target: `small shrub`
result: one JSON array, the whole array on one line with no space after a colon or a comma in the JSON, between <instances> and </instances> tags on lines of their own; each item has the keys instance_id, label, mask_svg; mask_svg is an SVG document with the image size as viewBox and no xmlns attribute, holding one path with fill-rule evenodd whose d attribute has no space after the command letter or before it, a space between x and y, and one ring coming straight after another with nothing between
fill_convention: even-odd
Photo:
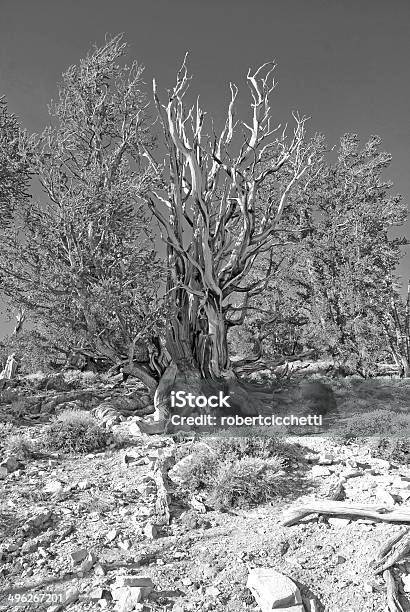
<instances>
[{"instance_id":1,"label":"small shrub","mask_svg":"<svg viewBox=\"0 0 410 612\"><path fill-rule=\"evenodd\" d=\"M410 415L388 410L375 410L365 414L361 414L351 417L334 431L334 437L342 441L353 440L356 442L364 444L368 447L372 456L375 457L397 462L408 463L409 459Z\"/></svg>"},{"instance_id":2,"label":"small shrub","mask_svg":"<svg viewBox=\"0 0 410 612\"><path fill-rule=\"evenodd\" d=\"M190 459L188 462L182 462L178 470L178 477L181 483L180 487L193 493L206 489L211 485L216 470L217 470L220 459L216 453L208 451L204 445L198 444L194 448L192 453L185 453L185 457L188 454ZM184 458L180 455L176 457L177 461Z\"/></svg>"},{"instance_id":3,"label":"small shrub","mask_svg":"<svg viewBox=\"0 0 410 612\"><path fill-rule=\"evenodd\" d=\"M5 448L8 439L13 435L17 434L18 430L17 426L10 422L0 421L0 451Z\"/></svg>"},{"instance_id":4,"label":"small shrub","mask_svg":"<svg viewBox=\"0 0 410 612\"><path fill-rule=\"evenodd\" d=\"M35 455L35 451L36 445L32 438L31 438L26 434L17 433L9 436L7 438L2 445L5 452L8 454L16 455L20 459L26 459L31 458Z\"/></svg>"},{"instance_id":5,"label":"small shrub","mask_svg":"<svg viewBox=\"0 0 410 612\"><path fill-rule=\"evenodd\" d=\"M221 457L225 456L239 459L245 456L248 457L267 459L277 454L278 450L278 440L272 437L243 436L241 437L222 437L210 440L209 444Z\"/></svg>"},{"instance_id":6,"label":"small shrub","mask_svg":"<svg viewBox=\"0 0 410 612\"><path fill-rule=\"evenodd\" d=\"M370 452L372 456L390 461L407 464L408 465L410 461L409 438L396 438L398 437L386 438L382 437L374 440L370 440Z\"/></svg>"},{"instance_id":7,"label":"small shrub","mask_svg":"<svg viewBox=\"0 0 410 612\"><path fill-rule=\"evenodd\" d=\"M64 372L64 378L66 382L71 384L73 387L85 387L90 386L100 381L100 376L98 373L91 371L83 371L75 369L73 370L68 370Z\"/></svg>"},{"instance_id":8,"label":"small shrub","mask_svg":"<svg viewBox=\"0 0 410 612\"><path fill-rule=\"evenodd\" d=\"M362 438L376 436L410 436L410 415L408 415L387 410L374 410L374 411L349 417L344 424L338 427L335 431L335 435L347 439Z\"/></svg>"},{"instance_id":9,"label":"small shrub","mask_svg":"<svg viewBox=\"0 0 410 612\"><path fill-rule=\"evenodd\" d=\"M44 439L44 446L49 450L61 450L65 452L77 452L82 453L89 452L103 448L111 441L112 437L111 433L99 425L99 424L88 412L79 410L67 410L62 412L54 418L49 427Z\"/></svg>"},{"instance_id":10,"label":"small shrub","mask_svg":"<svg viewBox=\"0 0 410 612\"><path fill-rule=\"evenodd\" d=\"M286 475L282 470L287 458L298 456L297 449L292 450L291 445L269 436L248 436L238 437L217 436L186 446L176 454L177 462L189 454L189 460L178 465L179 490L183 499L187 493L194 494L200 492L204 492L208 501L216 508L243 507L265 502L284 492L286 488L284 479Z\"/></svg>"},{"instance_id":11,"label":"small shrub","mask_svg":"<svg viewBox=\"0 0 410 612\"><path fill-rule=\"evenodd\" d=\"M214 506L219 509L235 507L248 507L260 503L265 503L279 494L283 492L283 478L278 477L277 473L281 467L281 461L277 458L266 460L255 457L244 457L230 464L224 462L216 473L210 498Z\"/></svg>"}]
</instances>

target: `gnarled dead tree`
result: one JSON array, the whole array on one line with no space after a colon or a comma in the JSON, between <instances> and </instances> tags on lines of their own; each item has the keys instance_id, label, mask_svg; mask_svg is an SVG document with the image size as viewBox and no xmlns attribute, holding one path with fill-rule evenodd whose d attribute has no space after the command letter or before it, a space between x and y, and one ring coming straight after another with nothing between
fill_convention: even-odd
<instances>
[{"instance_id":1,"label":"gnarled dead tree","mask_svg":"<svg viewBox=\"0 0 410 612\"><path fill-rule=\"evenodd\" d=\"M166 104L161 103L154 80L154 98L162 124L169 162L166 190L151 191L147 201L161 228L167 247L168 271L167 291L174 295L174 307L167 325L167 347L175 368L174 377L228 381L235 378L228 352L227 335L229 327L243 323L249 299L262 290L278 265L271 251L278 239L277 231L291 190L315 163L315 151L313 144L307 141L305 130L306 118L294 114L295 124L291 138L280 125L273 128L269 100L275 85L273 74L276 65L269 61L253 73L249 70L247 80L252 99L250 123L235 120L235 107L238 90L235 84L230 84L231 95L224 127L220 133L206 131L205 114L197 103L189 108L185 101L190 78L187 71L185 59L178 73L175 87L169 92ZM257 257L262 254L267 257L266 278L249 281L249 276ZM242 304L237 306L238 296L242 296ZM241 139L241 128L246 131Z\"/></svg>"}]
</instances>

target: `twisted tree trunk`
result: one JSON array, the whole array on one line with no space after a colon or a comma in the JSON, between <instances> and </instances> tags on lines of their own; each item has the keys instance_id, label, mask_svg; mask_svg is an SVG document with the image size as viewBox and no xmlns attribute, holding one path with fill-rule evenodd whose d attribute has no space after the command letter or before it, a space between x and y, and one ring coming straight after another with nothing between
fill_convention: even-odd
<instances>
[{"instance_id":1,"label":"twisted tree trunk","mask_svg":"<svg viewBox=\"0 0 410 612\"><path fill-rule=\"evenodd\" d=\"M173 390L179 389L199 395L214 394L218 389L234 396L232 411L248 412L257 410L256 401L236 378L229 357L227 337L229 326L243 323L248 299L264 289L268 278L277 271L272 253L273 243L289 192L313 162L315 147L305 143L305 118L294 115L296 122L292 138L289 143L284 130L280 137L270 138L279 128L271 129L269 96L275 86L271 75L275 67L271 62L261 66L253 75L249 70L247 78L252 98L250 124L241 123L251 133L235 154L232 149L235 126L234 107L238 89L230 84L231 96L225 126L220 135L203 133L205 113L198 107L186 108L184 98L190 78L184 61L166 105L161 104L154 85L154 97L162 125L169 158L168 175L163 191L152 191L145 198L162 231L162 237L167 246L168 268L167 296L171 305L168 319L166 345L172 363L161 380L156 395L157 418L165 419L169 411L169 394ZM249 274L259 253L270 253L266 277L255 282L249 282ZM273 174L280 187L276 197L261 197L257 194ZM242 306L236 306L232 297L239 294L244 296ZM162 170L147 152L150 162L160 174Z\"/></svg>"}]
</instances>

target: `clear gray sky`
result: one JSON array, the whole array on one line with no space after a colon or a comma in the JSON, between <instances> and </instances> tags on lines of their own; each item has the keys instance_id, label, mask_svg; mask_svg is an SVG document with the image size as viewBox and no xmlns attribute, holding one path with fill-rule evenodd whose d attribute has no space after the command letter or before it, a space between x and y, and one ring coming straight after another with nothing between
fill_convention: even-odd
<instances>
[{"instance_id":1,"label":"clear gray sky","mask_svg":"<svg viewBox=\"0 0 410 612\"><path fill-rule=\"evenodd\" d=\"M189 68L194 77L191 89L201 95L202 106L215 116L221 116L227 100L229 79L245 89L244 77L249 66L255 67L266 60L276 59L278 87L272 101L273 115L284 121L295 108L310 116L312 129L325 133L331 143L335 143L344 132L357 132L365 141L372 133L382 136L386 150L393 154L393 162L388 175L407 201L410 196L410 0L115 0L0 0L0 93L7 97L10 110L20 116L23 125L32 131L40 131L47 123L47 103L56 93L56 84L63 71L84 56L93 43L103 44L105 35L123 32L131 45L131 55L146 66L145 79L149 84L154 74L160 88L169 87L186 50L190 51ZM406 278L410 273L410 257L407 256L399 272ZM0 337L12 328L0 314ZM404 231L410 236L409 223Z\"/></svg>"}]
</instances>

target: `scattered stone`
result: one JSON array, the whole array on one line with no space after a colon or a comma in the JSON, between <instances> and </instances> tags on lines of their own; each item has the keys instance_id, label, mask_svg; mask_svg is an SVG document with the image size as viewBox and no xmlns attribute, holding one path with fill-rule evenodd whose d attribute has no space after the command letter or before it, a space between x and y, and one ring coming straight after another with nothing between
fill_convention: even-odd
<instances>
[{"instance_id":1,"label":"scattered stone","mask_svg":"<svg viewBox=\"0 0 410 612\"><path fill-rule=\"evenodd\" d=\"M123 455L122 459L123 465L124 463L127 467L130 463L135 463L140 464L141 456L140 451L131 449L127 449Z\"/></svg>"},{"instance_id":2,"label":"scattered stone","mask_svg":"<svg viewBox=\"0 0 410 612\"><path fill-rule=\"evenodd\" d=\"M274 612L305 612L305 609L302 603L298 605L292 606L284 608L276 608L275 607Z\"/></svg>"},{"instance_id":3,"label":"scattered stone","mask_svg":"<svg viewBox=\"0 0 410 612\"><path fill-rule=\"evenodd\" d=\"M115 540L118 536L119 534L119 530L115 528L107 532L106 536L106 540L109 542L111 542Z\"/></svg>"},{"instance_id":4,"label":"scattered stone","mask_svg":"<svg viewBox=\"0 0 410 612\"><path fill-rule=\"evenodd\" d=\"M116 612L130 612L135 609L140 602L142 602L149 593L145 591L145 587L121 587L112 591L113 599L117 601L115 608Z\"/></svg>"},{"instance_id":5,"label":"scattered stone","mask_svg":"<svg viewBox=\"0 0 410 612\"><path fill-rule=\"evenodd\" d=\"M78 549L70 553L70 559L73 565L79 564L80 563L88 556L89 552L88 550L83 548L84 549Z\"/></svg>"},{"instance_id":6,"label":"scattered stone","mask_svg":"<svg viewBox=\"0 0 410 612\"><path fill-rule=\"evenodd\" d=\"M393 506L395 504L395 500L391 494L383 488L379 487L378 487L375 492L377 497L379 501L389 506Z\"/></svg>"},{"instance_id":7,"label":"scattered stone","mask_svg":"<svg viewBox=\"0 0 410 612\"><path fill-rule=\"evenodd\" d=\"M42 528L52 519L52 511L45 508L39 508L37 513L28 519L23 526L23 531L27 531L33 528L37 529Z\"/></svg>"},{"instance_id":8,"label":"scattered stone","mask_svg":"<svg viewBox=\"0 0 410 612\"><path fill-rule=\"evenodd\" d=\"M115 586L116 588L127 587L143 587L153 589L154 585L151 578L148 576L142 576L127 575L123 576L116 576Z\"/></svg>"},{"instance_id":9,"label":"scattered stone","mask_svg":"<svg viewBox=\"0 0 410 612\"><path fill-rule=\"evenodd\" d=\"M192 496L189 502L189 505L195 510L202 514L206 514L206 506L199 500L194 496Z\"/></svg>"},{"instance_id":10,"label":"scattered stone","mask_svg":"<svg viewBox=\"0 0 410 612\"><path fill-rule=\"evenodd\" d=\"M217 587L213 586L212 586L205 588L205 595L209 597L215 598L219 596L220 595L220 591Z\"/></svg>"},{"instance_id":11,"label":"scattered stone","mask_svg":"<svg viewBox=\"0 0 410 612\"><path fill-rule=\"evenodd\" d=\"M28 554L32 553L36 551L39 545L37 541L35 540L28 540L22 545L21 549L21 553L24 554Z\"/></svg>"},{"instance_id":12,"label":"scattered stone","mask_svg":"<svg viewBox=\"0 0 410 612\"><path fill-rule=\"evenodd\" d=\"M351 468L348 468L343 471L342 471L340 475L345 478L348 479L355 478L363 475L364 474L363 470Z\"/></svg>"},{"instance_id":13,"label":"scattered stone","mask_svg":"<svg viewBox=\"0 0 410 612\"><path fill-rule=\"evenodd\" d=\"M57 480L53 480L55 481L49 481L45 486L43 490L44 490L44 492L55 494L53 493L58 493L62 492L64 486L62 482Z\"/></svg>"},{"instance_id":14,"label":"scattered stone","mask_svg":"<svg viewBox=\"0 0 410 612\"><path fill-rule=\"evenodd\" d=\"M1 471L5 473L6 475L10 473L14 472L22 468L22 463L18 458L18 457L14 455L10 455L4 459L0 464L0 467Z\"/></svg>"},{"instance_id":15,"label":"scattered stone","mask_svg":"<svg viewBox=\"0 0 410 612\"><path fill-rule=\"evenodd\" d=\"M66 606L76 601L79 597L79 591L76 587L72 587L68 589L63 593L61 604L61 605Z\"/></svg>"},{"instance_id":16,"label":"scattered stone","mask_svg":"<svg viewBox=\"0 0 410 612\"><path fill-rule=\"evenodd\" d=\"M147 523L145 527L144 528L144 534L147 538L152 539L156 539L158 535L158 531L156 527L156 526L151 523Z\"/></svg>"},{"instance_id":17,"label":"scattered stone","mask_svg":"<svg viewBox=\"0 0 410 612\"><path fill-rule=\"evenodd\" d=\"M128 431L130 435L135 436L139 436L139 438L142 434L141 428L139 426L139 422L135 421L133 421L129 423L128 427Z\"/></svg>"},{"instance_id":18,"label":"scattered stone","mask_svg":"<svg viewBox=\"0 0 410 612\"><path fill-rule=\"evenodd\" d=\"M84 574L88 573L96 563L97 559L94 553L90 552L81 564L80 567L80 572Z\"/></svg>"},{"instance_id":19,"label":"scattered stone","mask_svg":"<svg viewBox=\"0 0 410 612\"><path fill-rule=\"evenodd\" d=\"M410 490L410 480L405 479L402 477L400 478L398 478L393 481L393 487L400 489Z\"/></svg>"},{"instance_id":20,"label":"scattered stone","mask_svg":"<svg viewBox=\"0 0 410 612\"><path fill-rule=\"evenodd\" d=\"M316 465L311 468L311 473L313 477L321 477L328 476L332 473L331 472L327 467L318 465Z\"/></svg>"},{"instance_id":21,"label":"scattered stone","mask_svg":"<svg viewBox=\"0 0 410 612\"><path fill-rule=\"evenodd\" d=\"M124 539L126 540L119 540L118 543L118 547L123 550L126 551L130 549L131 547L131 541L128 539Z\"/></svg>"},{"instance_id":22,"label":"scattered stone","mask_svg":"<svg viewBox=\"0 0 410 612\"><path fill-rule=\"evenodd\" d=\"M106 589L98 588L97 588L90 592L89 597L90 599L95 601L104 600L108 601L112 600L112 596L110 591Z\"/></svg>"},{"instance_id":23,"label":"scattered stone","mask_svg":"<svg viewBox=\"0 0 410 612\"><path fill-rule=\"evenodd\" d=\"M336 527L345 527L350 523L350 519L341 518L333 517L329 517L328 519L328 523Z\"/></svg>"},{"instance_id":24,"label":"scattered stone","mask_svg":"<svg viewBox=\"0 0 410 612\"><path fill-rule=\"evenodd\" d=\"M334 455L330 453L323 453L319 456L319 460L318 463L320 466L331 465L334 461Z\"/></svg>"},{"instance_id":25,"label":"scattered stone","mask_svg":"<svg viewBox=\"0 0 410 612\"><path fill-rule=\"evenodd\" d=\"M98 562L95 566L94 571L95 575L98 576L105 576L106 574L106 570L104 566L99 563Z\"/></svg>"},{"instance_id":26,"label":"scattered stone","mask_svg":"<svg viewBox=\"0 0 410 612\"><path fill-rule=\"evenodd\" d=\"M269 612L274 609L283 608L288 608L302 603L300 592L298 588L290 578L270 568L257 568L250 570L246 586L250 589L260 607L262 612Z\"/></svg>"},{"instance_id":27,"label":"scattered stone","mask_svg":"<svg viewBox=\"0 0 410 612\"><path fill-rule=\"evenodd\" d=\"M402 580L404 587L403 587L405 592L408 593L410 593L410 574L408 574L402 576Z\"/></svg>"},{"instance_id":28,"label":"scattered stone","mask_svg":"<svg viewBox=\"0 0 410 612\"><path fill-rule=\"evenodd\" d=\"M382 459L376 458L372 458L371 461L371 465L376 468L383 470L388 470L391 468L391 464L389 461Z\"/></svg>"}]
</instances>

